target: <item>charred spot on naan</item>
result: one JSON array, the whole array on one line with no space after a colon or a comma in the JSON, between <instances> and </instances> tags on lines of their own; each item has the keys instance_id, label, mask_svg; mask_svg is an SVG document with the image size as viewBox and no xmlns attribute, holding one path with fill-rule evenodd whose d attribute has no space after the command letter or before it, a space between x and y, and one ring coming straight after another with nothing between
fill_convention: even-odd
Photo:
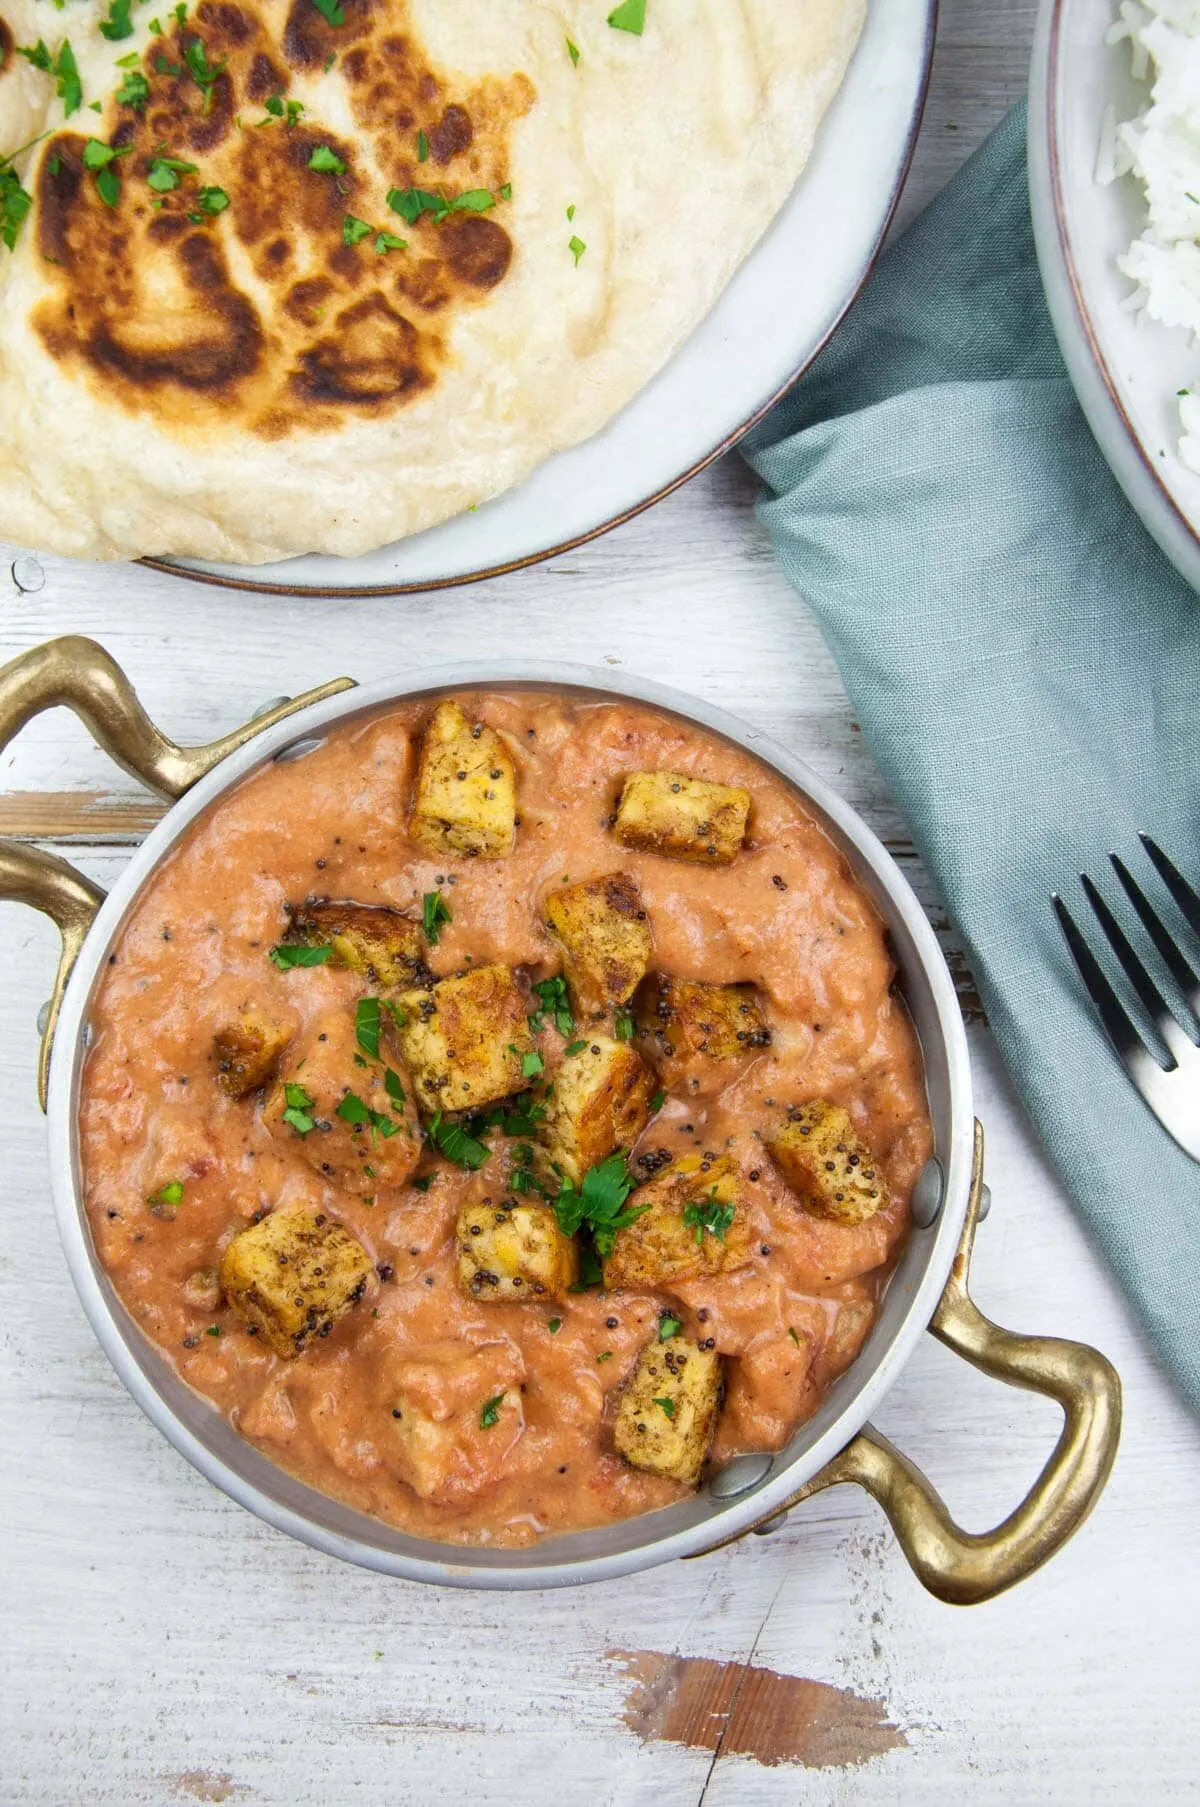
<instances>
[{"instance_id":1,"label":"charred spot on naan","mask_svg":"<svg viewBox=\"0 0 1200 1807\"><path fill-rule=\"evenodd\" d=\"M0 74L4 73L13 60L15 45L12 31L4 19L0 16Z\"/></svg>"},{"instance_id":2,"label":"charred spot on naan","mask_svg":"<svg viewBox=\"0 0 1200 1807\"><path fill-rule=\"evenodd\" d=\"M111 166L121 184L117 207L106 206L83 160L85 137L64 128L45 148L38 167L39 248L53 270L33 322L55 360L83 368L90 383L133 414L144 410L151 390L156 420L184 438L228 433L231 416L268 441L333 428L348 416L388 413L432 389L451 354L449 327L456 311L479 305L502 284L512 265L515 246L495 210L422 211L412 224L385 205L389 190L429 189L449 198L483 188L503 202L512 127L534 104L534 88L522 73L456 87L433 68L410 29L405 0L343 0L347 25L331 27L311 0L294 0L279 41L251 1L202 0L189 20L148 46L140 65L150 95L143 107L111 103L97 135L124 154ZM311 109L289 125L264 102L289 93L290 70L300 66L340 82L355 125L350 133L331 132ZM148 184L155 159L165 156L197 165L172 189ZM214 216L197 207L201 187L223 188L229 202ZM344 169L312 168L313 152L327 146ZM367 223L355 243L345 243L346 216ZM380 231L407 244L375 246Z\"/></svg>"}]
</instances>

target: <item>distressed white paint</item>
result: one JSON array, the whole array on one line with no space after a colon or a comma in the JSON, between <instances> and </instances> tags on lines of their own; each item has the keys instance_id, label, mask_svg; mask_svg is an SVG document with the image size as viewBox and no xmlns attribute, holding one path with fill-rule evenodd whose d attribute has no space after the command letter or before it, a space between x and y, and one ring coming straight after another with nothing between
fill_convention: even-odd
<instances>
[{"instance_id":1,"label":"distressed white paint","mask_svg":"<svg viewBox=\"0 0 1200 1807\"><path fill-rule=\"evenodd\" d=\"M1114 1480L1090 1524L1051 1567L1000 1602L964 1613L938 1605L916 1587L870 1502L845 1489L808 1505L775 1538L568 1596L471 1596L379 1581L292 1544L229 1504L166 1446L115 1383L76 1305L50 1224L42 1123L33 1105L34 1018L53 971L53 934L41 920L4 905L5 980L0 1011L0 1119L5 1126L0 1291L0 1574L6 1680L0 1690L0 1800L4 1807L149 1807L220 1798L272 1807L424 1807L540 1801L566 1807L735 1807L890 1802L1052 1803L1054 1807L1177 1801L1195 1792L1200 1435L1167 1388L1043 1163L983 1029L971 1031L996 1209L981 1233L974 1280L981 1305L1005 1324L1087 1338L1111 1354L1125 1378L1127 1429ZM180 739L208 739L270 697L345 670L366 676L471 651L610 661L663 677L755 719L805 755L894 842L904 830L859 742L833 665L805 611L774 569L741 466L729 461L647 516L552 565L465 593L361 604L246 600L139 571L44 562L45 588L21 596L0 567L0 658L64 630L96 634L130 670L152 712ZM627 1680L605 1652L641 1648L742 1660L756 1647L755 1662L884 1698L909 1745L858 1768L800 1772L637 1741L621 1721ZM1033 1474L1056 1430L1051 1407L984 1382L930 1341L890 1395L878 1422L929 1470L969 1526L1001 1517ZM950 0L908 209L932 192L1021 90L1033 7ZM0 791L92 789L127 798L131 790L65 716L43 719L0 759ZM102 881L123 863L120 846L73 846L72 855Z\"/></svg>"}]
</instances>

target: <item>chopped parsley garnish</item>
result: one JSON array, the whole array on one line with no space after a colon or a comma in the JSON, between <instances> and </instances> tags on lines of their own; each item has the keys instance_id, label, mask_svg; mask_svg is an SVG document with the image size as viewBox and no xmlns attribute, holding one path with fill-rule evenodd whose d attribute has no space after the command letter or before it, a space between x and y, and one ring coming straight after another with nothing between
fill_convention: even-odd
<instances>
[{"instance_id":1,"label":"chopped parsley garnish","mask_svg":"<svg viewBox=\"0 0 1200 1807\"><path fill-rule=\"evenodd\" d=\"M584 1051L589 1044L585 1040L575 1040L568 1044L564 1051L564 1055L567 1057L575 1056Z\"/></svg>"},{"instance_id":2,"label":"chopped parsley garnish","mask_svg":"<svg viewBox=\"0 0 1200 1807\"><path fill-rule=\"evenodd\" d=\"M794 1327L788 1326L788 1334L790 1338L798 1348L800 1345L800 1338Z\"/></svg>"},{"instance_id":3,"label":"chopped parsley garnish","mask_svg":"<svg viewBox=\"0 0 1200 1807\"><path fill-rule=\"evenodd\" d=\"M281 119L289 126L294 126L306 110L303 103L294 99L287 99L280 93L275 93L267 98L264 104L267 114L275 118Z\"/></svg>"},{"instance_id":4,"label":"chopped parsley garnish","mask_svg":"<svg viewBox=\"0 0 1200 1807\"><path fill-rule=\"evenodd\" d=\"M96 173L96 186L98 194L106 206L115 210L119 202L121 186L118 172L111 167L105 167Z\"/></svg>"},{"instance_id":5,"label":"chopped parsley garnish","mask_svg":"<svg viewBox=\"0 0 1200 1807\"><path fill-rule=\"evenodd\" d=\"M477 1170L484 1165L489 1155L487 1146L471 1135L458 1123L445 1121L440 1111L433 1118L427 1128L427 1139L445 1158L469 1170Z\"/></svg>"},{"instance_id":6,"label":"chopped parsley garnish","mask_svg":"<svg viewBox=\"0 0 1200 1807\"><path fill-rule=\"evenodd\" d=\"M414 1189L423 1194L428 1192L436 1176L433 1174L426 1174L413 1180L411 1183Z\"/></svg>"},{"instance_id":7,"label":"chopped parsley garnish","mask_svg":"<svg viewBox=\"0 0 1200 1807\"><path fill-rule=\"evenodd\" d=\"M290 1083L284 1087L286 1109L282 1112L282 1120L303 1136L310 1132L315 1126L315 1120L311 1113L315 1106L315 1101L302 1085Z\"/></svg>"},{"instance_id":8,"label":"chopped parsley garnish","mask_svg":"<svg viewBox=\"0 0 1200 1807\"><path fill-rule=\"evenodd\" d=\"M522 1077L528 1079L540 1075L544 1070L544 1060L540 1053L533 1051L522 1055Z\"/></svg>"},{"instance_id":9,"label":"chopped parsley garnish","mask_svg":"<svg viewBox=\"0 0 1200 1807\"><path fill-rule=\"evenodd\" d=\"M492 1428L499 1422L500 1408L506 1394L502 1391L485 1402L480 1412L479 1423L482 1429Z\"/></svg>"},{"instance_id":10,"label":"chopped parsley garnish","mask_svg":"<svg viewBox=\"0 0 1200 1807\"><path fill-rule=\"evenodd\" d=\"M627 1041L632 1039L634 1032L634 1025L632 1016L628 1011L619 1009L615 1016L615 1033L618 1040Z\"/></svg>"},{"instance_id":11,"label":"chopped parsley garnish","mask_svg":"<svg viewBox=\"0 0 1200 1807\"><path fill-rule=\"evenodd\" d=\"M197 84L206 89L213 85L226 66L227 58L223 58L215 64L209 63L205 46L200 39L195 38L185 47L184 57L188 70ZM177 17L181 9L176 7Z\"/></svg>"},{"instance_id":12,"label":"chopped parsley garnish","mask_svg":"<svg viewBox=\"0 0 1200 1807\"><path fill-rule=\"evenodd\" d=\"M0 165L0 239L11 252L14 248L18 234L32 206L32 196L24 189L10 164L6 162Z\"/></svg>"},{"instance_id":13,"label":"chopped parsley garnish","mask_svg":"<svg viewBox=\"0 0 1200 1807\"><path fill-rule=\"evenodd\" d=\"M568 205L566 212L566 217L569 222L573 221L576 213L576 205L573 203Z\"/></svg>"},{"instance_id":14,"label":"chopped parsley garnish","mask_svg":"<svg viewBox=\"0 0 1200 1807\"><path fill-rule=\"evenodd\" d=\"M515 1194L526 1195L532 1192L544 1197L548 1196L545 1188L532 1170L533 1152L532 1145L522 1143L514 1152L514 1162L509 1175L509 1186Z\"/></svg>"},{"instance_id":15,"label":"chopped parsley garnish","mask_svg":"<svg viewBox=\"0 0 1200 1807\"><path fill-rule=\"evenodd\" d=\"M587 248L586 243L576 236L574 234L568 242L568 248L572 253L577 268L580 261Z\"/></svg>"},{"instance_id":16,"label":"chopped parsley garnish","mask_svg":"<svg viewBox=\"0 0 1200 1807\"><path fill-rule=\"evenodd\" d=\"M40 37L33 47L18 47L18 52L36 68L55 77L57 94L63 103L64 116L69 116L83 104L83 90L76 59L70 41L65 38L57 53L52 55L44 41Z\"/></svg>"},{"instance_id":17,"label":"chopped parsley garnish","mask_svg":"<svg viewBox=\"0 0 1200 1807\"><path fill-rule=\"evenodd\" d=\"M272 949L269 958L280 970L289 970L293 968L308 968L324 965L331 957L333 950L329 944L310 946L288 944L281 944Z\"/></svg>"},{"instance_id":18,"label":"chopped parsley garnish","mask_svg":"<svg viewBox=\"0 0 1200 1807\"><path fill-rule=\"evenodd\" d=\"M562 1319L557 1316L549 1320L547 1327L550 1334L557 1334L562 1326Z\"/></svg>"},{"instance_id":19,"label":"chopped parsley garnish","mask_svg":"<svg viewBox=\"0 0 1200 1807\"><path fill-rule=\"evenodd\" d=\"M429 144L427 136L424 130L419 130L417 137L417 158L420 163L428 162L429 152Z\"/></svg>"},{"instance_id":20,"label":"chopped parsley garnish","mask_svg":"<svg viewBox=\"0 0 1200 1807\"><path fill-rule=\"evenodd\" d=\"M658 1341L663 1342L669 1340L678 1334L682 1328L682 1319L669 1312L663 1312L660 1316L658 1328Z\"/></svg>"},{"instance_id":21,"label":"chopped parsley garnish","mask_svg":"<svg viewBox=\"0 0 1200 1807\"><path fill-rule=\"evenodd\" d=\"M695 1238L697 1245L702 1244L705 1232L723 1241L735 1217L736 1209L734 1204L722 1204L717 1200L715 1186L709 1199L694 1202L686 1206L682 1215L682 1221L686 1227L695 1229Z\"/></svg>"},{"instance_id":22,"label":"chopped parsley garnish","mask_svg":"<svg viewBox=\"0 0 1200 1807\"><path fill-rule=\"evenodd\" d=\"M498 191L498 198L505 201L511 200L512 196L512 188L511 183L505 183Z\"/></svg>"},{"instance_id":23,"label":"chopped parsley garnish","mask_svg":"<svg viewBox=\"0 0 1200 1807\"><path fill-rule=\"evenodd\" d=\"M310 155L308 167L316 172L340 174L344 173L347 167L344 161L327 145L322 144L315 147Z\"/></svg>"},{"instance_id":24,"label":"chopped parsley garnish","mask_svg":"<svg viewBox=\"0 0 1200 1807\"><path fill-rule=\"evenodd\" d=\"M139 111L144 108L149 98L149 83L140 70L134 69L127 73L115 97L117 105L126 106Z\"/></svg>"},{"instance_id":25,"label":"chopped parsley garnish","mask_svg":"<svg viewBox=\"0 0 1200 1807\"><path fill-rule=\"evenodd\" d=\"M452 922L452 914L440 891L436 890L432 892L423 894L423 929L426 940L430 946L436 946L440 938L441 927Z\"/></svg>"},{"instance_id":26,"label":"chopped parsley garnish","mask_svg":"<svg viewBox=\"0 0 1200 1807\"><path fill-rule=\"evenodd\" d=\"M668 1419L674 1421L676 1413L676 1401L670 1397L654 1397L652 1403L660 1407Z\"/></svg>"},{"instance_id":27,"label":"chopped parsley garnish","mask_svg":"<svg viewBox=\"0 0 1200 1807\"><path fill-rule=\"evenodd\" d=\"M230 197L224 189L218 186L205 186L200 189L196 197L197 203L204 214L215 215L227 209L230 204Z\"/></svg>"},{"instance_id":28,"label":"chopped parsley garnish","mask_svg":"<svg viewBox=\"0 0 1200 1807\"><path fill-rule=\"evenodd\" d=\"M398 1028L403 1029L408 1027L410 1019L407 1011L392 999L382 1000L383 1006L392 1017Z\"/></svg>"},{"instance_id":29,"label":"chopped parsley garnish","mask_svg":"<svg viewBox=\"0 0 1200 1807\"><path fill-rule=\"evenodd\" d=\"M103 169L119 156L128 154L130 148L118 149L92 137L85 142L83 161L85 168L92 171Z\"/></svg>"},{"instance_id":30,"label":"chopped parsley garnish","mask_svg":"<svg viewBox=\"0 0 1200 1807\"><path fill-rule=\"evenodd\" d=\"M131 18L132 0L111 0L107 16L99 25L100 32L107 39L114 42L123 40L133 35L134 28Z\"/></svg>"},{"instance_id":31,"label":"chopped parsley garnish","mask_svg":"<svg viewBox=\"0 0 1200 1807\"><path fill-rule=\"evenodd\" d=\"M206 1329L205 1334L211 1337L219 1337L222 1333L222 1327L218 1324L213 1324Z\"/></svg>"},{"instance_id":32,"label":"chopped parsley garnish","mask_svg":"<svg viewBox=\"0 0 1200 1807\"><path fill-rule=\"evenodd\" d=\"M147 1203L151 1205L157 1204L176 1205L182 1202L184 1194L184 1187L181 1181L173 1181L164 1185L160 1189L148 1196Z\"/></svg>"},{"instance_id":33,"label":"chopped parsley garnish","mask_svg":"<svg viewBox=\"0 0 1200 1807\"><path fill-rule=\"evenodd\" d=\"M388 1096L396 1105L403 1107L406 1101L405 1093L399 1075L389 1067L385 1069L385 1089Z\"/></svg>"},{"instance_id":34,"label":"chopped parsley garnish","mask_svg":"<svg viewBox=\"0 0 1200 1807\"><path fill-rule=\"evenodd\" d=\"M330 25L341 27L345 22L345 14L344 9L339 0L313 0L314 5Z\"/></svg>"},{"instance_id":35,"label":"chopped parsley garnish","mask_svg":"<svg viewBox=\"0 0 1200 1807\"><path fill-rule=\"evenodd\" d=\"M389 232L381 230L376 236L374 242L374 249L378 255L383 255L392 250L407 250L407 241Z\"/></svg>"},{"instance_id":36,"label":"chopped parsley garnish","mask_svg":"<svg viewBox=\"0 0 1200 1807\"><path fill-rule=\"evenodd\" d=\"M569 1184L563 1186L554 1202L555 1214L561 1233L572 1236L585 1227L590 1232L597 1253L602 1260L611 1253L617 1232L641 1216L648 1206L627 1207L625 1202L636 1183L629 1171L624 1153L619 1151L587 1171L579 1189Z\"/></svg>"},{"instance_id":37,"label":"chopped parsley garnish","mask_svg":"<svg viewBox=\"0 0 1200 1807\"><path fill-rule=\"evenodd\" d=\"M598 1364L606 1362L612 1359L613 1352L609 1349L597 1355L596 1360Z\"/></svg>"},{"instance_id":38,"label":"chopped parsley garnish","mask_svg":"<svg viewBox=\"0 0 1200 1807\"><path fill-rule=\"evenodd\" d=\"M533 990L540 1003L528 1020L530 1028L535 1035L543 1028L548 1017L552 1019L560 1034L566 1037L573 1036L575 1023L570 1007L565 979L559 976L534 984Z\"/></svg>"},{"instance_id":39,"label":"chopped parsley garnish","mask_svg":"<svg viewBox=\"0 0 1200 1807\"><path fill-rule=\"evenodd\" d=\"M642 35L645 27L646 9L646 0L623 0L608 16L607 22L610 27L636 35Z\"/></svg>"},{"instance_id":40,"label":"chopped parsley garnish","mask_svg":"<svg viewBox=\"0 0 1200 1807\"><path fill-rule=\"evenodd\" d=\"M652 1113L656 1113L661 1110L665 1102L666 1095L664 1090L660 1089L652 1096L650 1103L650 1108Z\"/></svg>"},{"instance_id":41,"label":"chopped parsley garnish","mask_svg":"<svg viewBox=\"0 0 1200 1807\"><path fill-rule=\"evenodd\" d=\"M171 192L179 187L181 176L198 174L198 166L184 160L166 157L157 157L152 160L147 178L150 187L161 193Z\"/></svg>"},{"instance_id":42,"label":"chopped parsley garnish","mask_svg":"<svg viewBox=\"0 0 1200 1807\"><path fill-rule=\"evenodd\" d=\"M499 1127L507 1137L530 1137L536 1134L538 1123L543 1120L546 1114L544 1106L533 1104L531 1094L525 1091L511 1101L511 1108L505 1104L501 1104L488 1111L478 1113L471 1118L471 1129L477 1133L482 1133L489 1129Z\"/></svg>"},{"instance_id":43,"label":"chopped parsley garnish","mask_svg":"<svg viewBox=\"0 0 1200 1807\"><path fill-rule=\"evenodd\" d=\"M595 1248L589 1243L585 1243L580 1250L579 1262L580 1278L569 1290L573 1293L582 1293L602 1285L603 1281L603 1271Z\"/></svg>"},{"instance_id":44,"label":"chopped parsley garnish","mask_svg":"<svg viewBox=\"0 0 1200 1807\"><path fill-rule=\"evenodd\" d=\"M370 1126L373 1136L377 1132L387 1139L399 1133L401 1126L397 1124L385 1113L373 1111L358 1094L348 1091L337 1106L335 1114L344 1121L355 1127Z\"/></svg>"},{"instance_id":45,"label":"chopped parsley garnish","mask_svg":"<svg viewBox=\"0 0 1200 1807\"><path fill-rule=\"evenodd\" d=\"M382 1003L377 997L364 997L357 1003L355 1017L356 1040L359 1046L373 1059L379 1059L379 1040L382 1022Z\"/></svg>"},{"instance_id":46,"label":"chopped parsley garnish","mask_svg":"<svg viewBox=\"0 0 1200 1807\"><path fill-rule=\"evenodd\" d=\"M578 66L581 54L578 46L568 37L565 41L568 54L573 66Z\"/></svg>"},{"instance_id":47,"label":"chopped parsley garnish","mask_svg":"<svg viewBox=\"0 0 1200 1807\"><path fill-rule=\"evenodd\" d=\"M356 216L348 214L344 216L343 227L343 243L349 247L357 244L372 231L371 225Z\"/></svg>"},{"instance_id":48,"label":"chopped parsley garnish","mask_svg":"<svg viewBox=\"0 0 1200 1807\"><path fill-rule=\"evenodd\" d=\"M415 225L423 213L430 213L438 224L453 212L462 211L481 213L489 210L497 204L497 196L487 189L472 189L453 198L416 187L403 189L396 187L388 191L387 202L389 208L403 217L408 225Z\"/></svg>"}]
</instances>

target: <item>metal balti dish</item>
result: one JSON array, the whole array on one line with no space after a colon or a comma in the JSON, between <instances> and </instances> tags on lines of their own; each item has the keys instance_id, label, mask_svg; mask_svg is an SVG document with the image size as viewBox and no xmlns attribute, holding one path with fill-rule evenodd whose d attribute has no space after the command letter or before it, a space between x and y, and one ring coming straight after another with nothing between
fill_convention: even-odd
<instances>
[{"instance_id":1,"label":"metal balti dish","mask_svg":"<svg viewBox=\"0 0 1200 1807\"><path fill-rule=\"evenodd\" d=\"M908 1560L926 1587L948 1602L973 1603L1001 1592L1047 1560L1081 1523L1106 1483L1120 1431L1120 1381L1104 1358L1087 1346L1005 1332L978 1313L967 1292L969 1257L983 1196L983 1134L974 1120L964 1027L948 971L926 917L891 858L866 825L802 762L734 717L653 683L571 666L463 665L358 688L346 678L279 705L209 747L181 750L154 728L120 669L93 641L67 637L33 650L0 670L0 748L36 713L60 704L72 707L115 760L174 803L107 897L63 860L23 845L0 841L0 897L29 903L53 918L62 934L62 956L45 1028L38 1085L49 1119L53 1198L71 1276L97 1337L128 1390L173 1445L222 1490L269 1522L317 1548L384 1573L450 1585L512 1589L571 1584L629 1573L677 1557L696 1556L774 1523L797 1503L833 1484L857 1481L881 1502ZM771 1456L740 1457L687 1500L653 1513L516 1550L461 1547L402 1533L321 1494L268 1461L175 1374L127 1313L93 1250L82 1199L77 1110L92 997L100 974L144 886L203 810L250 774L283 755L295 757L325 730L402 700L437 696L469 686L570 691L604 700L633 698L706 727L785 775L817 815L887 922L903 993L922 1044L937 1156L919 1185L913 1228L865 1348L785 1449ZM867 1420L927 1329L981 1370L1057 1399L1066 1417L1057 1445L1025 1501L996 1530L979 1536L960 1531L922 1475Z\"/></svg>"}]
</instances>

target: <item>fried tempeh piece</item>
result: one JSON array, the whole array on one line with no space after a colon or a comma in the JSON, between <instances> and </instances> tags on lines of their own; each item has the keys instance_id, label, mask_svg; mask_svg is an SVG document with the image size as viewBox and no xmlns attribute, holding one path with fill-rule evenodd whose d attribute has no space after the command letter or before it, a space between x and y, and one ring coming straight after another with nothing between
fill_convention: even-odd
<instances>
[{"instance_id":1,"label":"fried tempeh piece","mask_svg":"<svg viewBox=\"0 0 1200 1807\"><path fill-rule=\"evenodd\" d=\"M289 1032L273 1023L259 1012L250 1010L236 1022L224 1026L215 1033L212 1048L216 1085L230 1097L240 1099L259 1089L275 1076L282 1053L290 1038Z\"/></svg>"},{"instance_id":2,"label":"fried tempeh piece","mask_svg":"<svg viewBox=\"0 0 1200 1807\"><path fill-rule=\"evenodd\" d=\"M634 1006L638 1030L652 1039L658 1053L670 1059L701 1055L713 1060L731 1061L770 1045L772 1036L753 985L717 985L682 979L661 973L653 975L641 986Z\"/></svg>"},{"instance_id":3,"label":"fried tempeh piece","mask_svg":"<svg viewBox=\"0 0 1200 1807\"><path fill-rule=\"evenodd\" d=\"M552 1207L539 1203L510 1200L499 1206L481 1201L466 1207L459 1215L456 1227L459 1279L464 1290L474 1299L509 1303L560 1295L577 1282L579 1272L578 1251L574 1238L562 1235Z\"/></svg>"},{"instance_id":4,"label":"fried tempeh piece","mask_svg":"<svg viewBox=\"0 0 1200 1807\"><path fill-rule=\"evenodd\" d=\"M307 1209L279 1210L236 1234L224 1251L220 1265L220 1282L227 1301L248 1323L256 1327L275 1354L289 1360L300 1354L314 1337L322 1336L364 1295L373 1273L371 1258L356 1238L325 1214Z\"/></svg>"},{"instance_id":5,"label":"fried tempeh piece","mask_svg":"<svg viewBox=\"0 0 1200 1807\"><path fill-rule=\"evenodd\" d=\"M634 773L625 782L616 812L614 835L625 846L678 859L716 866L731 864L743 844L752 798L745 788L714 783L667 771Z\"/></svg>"},{"instance_id":6,"label":"fried tempeh piece","mask_svg":"<svg viewBox=\"0 0 1200 1807\"><path fill-rule=\"evenodd\" d=\"M563 953L564 971L576 1013L583 1019L600 1017L627 1003L652 962L653 946L651 933L636 882L627 874L620 872L554 890L546 902L547 927Z\"/></svg>"},{"instance_id":7,"label":"fried tempeh piece","mask_svg":"<svg viewBox=\"0 0 1200 1807\"><path fill-rule=\"evenodd\" d=\"M474 1109L520 1091L525 1083L523 1056L534 1051L523 997L511 968L494 964L441 980L429 989L404 993L397 1002L404 1021L397 1034L421 1108L429 1113Z\"/></svg>"},{"instance_id":8,"label":"fried tempeh piece","mask_svg":"<svg viewBox=\"0 0 1200 1807\"><path fill-rule=\"evenodd\" d=\"M847 1224L861 1223L889 1204L890 1192L873 1155L855 1133L847 1110L823 1100L814 1100L793 1112L782 1126L763 1137L777 1167L806 1210L815 1215Z\"/></svg>"},{"instance_id":9,"label":"fried tempeh piece","mask_svg":"<svg viewBox=\"0 0 1200 1807\"><path fill-rule=\"evenodd\" d=\"M661 1342L656 1339L645 1346L620 1398L614 1429L614 1443L619 1453L635 1467L693 1486L698 1480L713 1439L721 1407L723 1384L721 1357L680 1335Z\"/></svg>"},{"instance_id":10,"label":"fried tempeh piece","mask_svg":"<svg viewBox=\"0 0 1200 1807\"><path fill-rule=\"evenodd\" d=\"M651 1100L657 1088L657 1078L633 1048L608 1036L591 1035L577 1052L566 1054L554 1074L552 1088L543 1102L545 1114L538 1127L538 1142L550 1167L578 1186L587 1170L619 1148L629 1150L651 1117Z\"/></svg>"},{"instance_id":11,"label":"fried tempeh piece","mask_svg":"<svg viewBox=\"0 0 1200 1807\"><path fill-rule=\"evenodd\" d=\"M439 704L424 731L409 828L412 839L437 854L500 858L511 855L516 837L516 775L514 762L499 734L479 721L472 723L457 703L449 699Z\"/></svg>"},{"instance_id":12,"label":"fried tempeh piece","mask_svg":"<svg viewBox=\"0 0 1200 1807\"><path fill-rule=\"evenodd\" d=\"M741 1170L730 1156L695 1153L681 1158L630 1195L628 1208L645 1207L634 1221L618 1231L603 1270L605 1288L661 1288L692 1278L726 1272L746 1264L751 1257L744 1182Z\"/></svg>"},{"instance_id":13,"label":"fried tempeh piece","mask_svg":"<svg viewBox=\"0 0 1200 1807\"><path fill-rule=\"evenodd\" d=\"M390 906L368 905L350 901L311 900L293 910L285 942L329 946L333 949L330 964L355 971L370 981L388 987L411 984L427 976L421 925Z\"/></svg>"}]
</instances>

